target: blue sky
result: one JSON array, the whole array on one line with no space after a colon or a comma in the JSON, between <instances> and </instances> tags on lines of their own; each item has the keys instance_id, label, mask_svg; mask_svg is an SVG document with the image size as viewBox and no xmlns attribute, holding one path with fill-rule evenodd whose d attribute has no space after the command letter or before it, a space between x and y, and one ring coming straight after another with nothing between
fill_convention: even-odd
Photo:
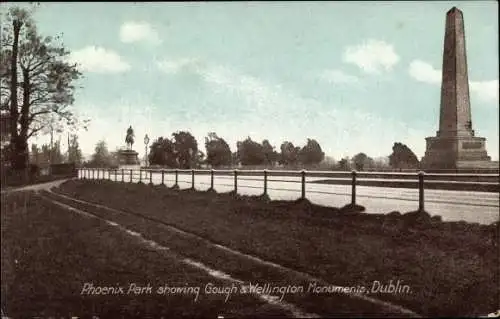
<instances>
[{"instance_id":1,"label":"blue sky","mask_svg":"<svg viewBox=\"0 0 500 319\"><path fill-rule=\"evenodd\" d=\"M477 136L486 137L488 154L498 160L498 104L498 3L493 1L409 2L300 2L132 3L42 3L34 15L40 32L45 35L63 34L64 45L72 51L71 60L79 63L85 78L81 80L74 107L78 114L93 119L88 132L79 132L83 154L91 154L98 140L104 139L112 150L124 145L126 128L132 124L136 134L135 150L144 153L143 137L146 133L152 138L167 136L178 130L188 130L194 134L203 152L204 136L213 131L227 140L233 151L237 141L248 137L260 141L266 138L277 147L285 140L304 146L307 138L315 138L327 154L337 159L363 152L373 157L389 155L394 141L405 143L420 157L425 153L425 137L435 135L438 125L442 55L446 12L455 5L464 13L473 124Z\"/></svg>"}]
</instances>

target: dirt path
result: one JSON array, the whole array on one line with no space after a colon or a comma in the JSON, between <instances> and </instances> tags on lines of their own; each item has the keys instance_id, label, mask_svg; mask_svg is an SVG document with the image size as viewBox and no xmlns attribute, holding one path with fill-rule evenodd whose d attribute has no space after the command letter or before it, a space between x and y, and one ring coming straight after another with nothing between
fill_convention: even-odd
<instances>
[{"instance_id":1,"label":"dirt path","mask_svg":"<svg viewBox=\"0 0 500 319\"><path fill-rule=\"evenodd\" d=\"M19 187L15 187L11 188L7 187L1 191L2 194L7 193L22 191L32 191L49 190L54 187L58 187L63 183L72 179L68 178L70 179L65 179L36 184Z\"/></svg>"}]
</instances>

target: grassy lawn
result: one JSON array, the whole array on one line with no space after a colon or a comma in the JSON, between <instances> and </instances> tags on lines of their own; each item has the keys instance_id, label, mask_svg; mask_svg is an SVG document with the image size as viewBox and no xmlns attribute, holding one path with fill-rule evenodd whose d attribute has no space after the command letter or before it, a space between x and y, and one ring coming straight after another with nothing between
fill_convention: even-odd
<instances>
[{"instance_id":1,"label":"grassy lawn","mask_svg":"<svg viewBox=\"0 0 500 319\"><path fill-rule=\"evenodd\" d=\"M32 193L19 192L10 194L2 194L1 237L2 256L1 261L1 310L11 318L62 317L68 318L72 316L110 318L163 317L167 318L182 317L208 317L215 318L219 315L242 317L253 315L261 316L288 315L284 311L258 300L252 295L234 295L225 303L226 295L202 293L205 285L209 283L219 286L229 286L227 282L208 276L205 272L181 263L174 252L154 250L140 243L137 239L100 220L83 216L59 207ZM166 285L182 287L202 287L198 298L195 302L195 294L160 294L157 289ZM123 289L123 293L116 288L116 294L105 295L89 288L89 284ZM130 289L131 283L141 287L152 286L151 293L146 289L140 293ZM87 290L83 290L87 282Z\"/></svg>"},{"instance_id":2,"label":"grassy lawn","mask_svg":"<svg viewBox=\"0 0 500 319\"><path fill-rule=\"evenodd\" d=\"M483 226L461 222L437 222L426 225L410 226L398 217L365 214L343 215L333 208L325 208L303 202L265 202L255 198L241 197L236 199L228 195L187 191L173 191L160 186L152 187L146 185L113 183L108 181L69 181L62 186L62 192L72 196L148 217L173 225L221 244L300 271L306 272L338 285L372 287L374 280L383 283L400 281L412 290L408 293L371 293L371 297L394 302L425 316L466 316L485 314L497 310L500 287L498 279L498 225ZM284 275L237 260L230 260L209 248L178 238L168 241L185 254L197 256L207 263L248 280L254 279L279 281ZM316 295L307 299L289 295L290 301L298 300L308 310L330 315L343 313L343 304L349 304L344 313L349 313L354 301L340 300L335 304L329 300ZM151 222L138 222L137 218L102 210L98 213L148 234L159 241L166 241L165 236L176 236L159 229ZM359 313L365 315L371 312L368 305L362 305ZM295 280L287 274L286 280Z\"/></svg>"}]
</instances>

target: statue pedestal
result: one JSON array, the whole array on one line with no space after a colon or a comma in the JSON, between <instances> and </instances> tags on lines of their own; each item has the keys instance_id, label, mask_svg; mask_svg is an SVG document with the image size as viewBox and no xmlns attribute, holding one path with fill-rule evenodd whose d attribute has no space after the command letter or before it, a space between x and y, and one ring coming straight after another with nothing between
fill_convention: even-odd
<instances>
[{"instance_id":1,"label":"statue pedestal","mask_svg":"<svg viewBox=\"0 0 500 319\"><path fill-rule=\"evenodd\" d=\"M118 153L119 161L120 165L135 165L139 164L138 154L136 151L132 150L120 150Z\"/></svg>"}]
</instances>

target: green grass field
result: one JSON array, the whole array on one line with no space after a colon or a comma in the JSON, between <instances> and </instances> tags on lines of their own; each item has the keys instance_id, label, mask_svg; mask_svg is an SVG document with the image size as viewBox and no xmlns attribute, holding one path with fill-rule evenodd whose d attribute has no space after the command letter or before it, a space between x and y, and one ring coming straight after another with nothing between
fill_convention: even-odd
<instances>
[{"instance_id":1,"label":"green grass field","mask_svg":"<svg viewBox=\"0 0 500 319\"><path fill-rule=\"evenodd\" d=\"M360 214L340 214L338 209L317 206L306 202L267 201L254 197L235 197L228 194L171 190L161 186L115 183L107 181L68 181L56 192L117 209L126 213L75 202L49 193L43 195L119 224L167 247L178 256L191 258L246 282L280 285L307 286L312 283L298 272L304 272L331 284L353 287L373 287L375 281L383 284L400 281L409 287L410 291L395 293L370 292L367 296L402 306L424 316L477 316L495 311L498 306L498 225L482 225L459 222L434 222L430 224L412 226L395 216ZM232 303L224 303L225 296L194 303L188 298L117 297L107 299L79 295L83 282L181 282L187 276L191 283L200 285L208 280L206 275L150 249L144 249L123 232L98 220L83 217L30 195L26 205L12 207L14 199L6 200L7 213L2 213L2 250L7 258L2 257L2 287L2 309L7 309L8 314L33 314L43 308L43 304L51 304L52 313L66 313L70 311L121 314L170 313L174 316L215 316L219 313L247 316L284 314L283 310L260 304L255 298L231 297ZM305 312L323 316L378 317L390 314L387 308L340 294L307 293L285 294L284 301L296 305ZM214 243L287 267L280 269L216 248ZM14 259L24 258L27 269L35 275L16 283L14 278L23 278ZM60 290L68 301L56 301ZM189 233L185 234L173 230L169 225ZM30 258L23 257L25 250L30 252ZM26 291L42 291L38 296ZM18 299L25 291L27 299ZM17 202L24 203L24 199L17 197Z\"/></svg>"},{"instance_id":2,"label":"green grass field","mask_svg":"<svg viewBox=\"0 0 500 319\"><path fill-rule=\"evenodd\" d=\"M264 202L256 198L234 198L228 195L186 191L172 191L160 186L133 185L99 181L90 182L72 181L62 186L62 191L69 195L160 220L224 245L300 271L306 272L338 285L353 286L361 285L370 286L375 281L384 282L402 280L411 287L412 294L377 294L372 296L394 302L424 315L437 316L477 315L490 312L497 307L498 286L498 227L494 225L486 226L458 222L434 223L427 226L410 227L400 220L380 215L340 215L336 209L321 207L302 202ZM238 267L233 267L214 261L215 265L230 272L238 272ZM116 216L119 221L132 217Z\"/></svg>"},{"instance_id":3,"label":"green grass field","mask_svg":"<svg viewBox=\"0 0 500 319\"><path fill-rule=\"evenodd\" d=\"M85 318L96 316L102 318L141 318L208 317L215 318L220 315L243 317L253 313L263 316L286 315L284 311L264 303L250 295L234 295L225 303L225 295L203 293L203 288L210 283L216 286L228 286L227 282L210 277L202 271L182 264L171 252L160 252L143 246L134 238L99 220L85 217L58 207L31 193L21 192L10 195L2 195L2 261L2 309L10 318L61 317L67 318L74 316ZM188 293L163 294L156 289L166 286L173 287L202 287L195 302L195 291ZM116 294L105 295L103 290L91 290L89 284L95 287L123 287L123 292L116 289ZM139 294L133 287L147 287L152 286L151 293L146 289Z\"/></svg>"}]
</instances>

